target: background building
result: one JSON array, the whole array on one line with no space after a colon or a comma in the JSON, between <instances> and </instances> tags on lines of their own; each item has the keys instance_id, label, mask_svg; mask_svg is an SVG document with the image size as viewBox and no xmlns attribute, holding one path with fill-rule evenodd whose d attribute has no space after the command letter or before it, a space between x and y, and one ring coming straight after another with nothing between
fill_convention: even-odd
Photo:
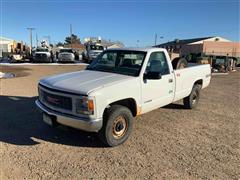
<instances>
[{"instance_id":1,"label":"background building","mask_svg":"<svg viewBox=\"0 0 240 180\"><path fill-rule=\"evenodd\" d=\"M3 37L0 37L0 57L3 57L3 54L6 53L11 52L11 47L13 44L13 42L14 40Z\"/></svg>"},{"instance_id":2,"label":"background building","mask_svg":"<svg viewBox=\"0 0 240 180\"><path fill-rule=\"evenodd\" d=\"M15 40L3 37L0 37L0 57L6 56L10 53L18 53L25 52L27 47L26 48L26 44L25 46L22 41L20 42L19 42Z\"/></svg>"},{"instance_id":3,"label":"background building","mask_svg":"<svg viewBox=\"0 0 240 180\"><path fill-rule=\"evenodd\" d=\"M227 39L220 37L215 36L217 37L205 37L201 38L187 39L181 40L177 39L173 41L162 44L157 45L156 47L161 47L167 49L172 59L175 57L181 56L185 56L193 53L195 54L202 53L206 55L225 56L236 57L240 57L240 43L238 42L233 42Z\"/></svg>"}]
</instances>

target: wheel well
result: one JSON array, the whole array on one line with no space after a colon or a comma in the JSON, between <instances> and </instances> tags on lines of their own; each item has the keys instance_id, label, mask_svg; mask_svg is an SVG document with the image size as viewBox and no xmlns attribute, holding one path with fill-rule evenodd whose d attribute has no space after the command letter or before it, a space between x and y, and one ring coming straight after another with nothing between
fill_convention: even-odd
<instances>
[{"instance_id":1,"label":"wheel well","mask_svg":"<svg viewBox=\"0 0 240 180\"><path fill-rule=\"evenodd\" d=\"M121 105L126 107L131 111L133 116L135 117L137 114L137 106L135 100L132 98L129 98L121 100L111 103L110 106L115 105Z\"/></svg>"},{"instance_id":2,"label":"wheel well","mask_svg":"<svg viewBox=\"0 0 240 180\"><path fill-rule=\"evenodd\" d=\"M196 81L195 81L194 85L201 85L202 87L203 83L203 80L201 79Z\"/></svg>"}]
</instances>

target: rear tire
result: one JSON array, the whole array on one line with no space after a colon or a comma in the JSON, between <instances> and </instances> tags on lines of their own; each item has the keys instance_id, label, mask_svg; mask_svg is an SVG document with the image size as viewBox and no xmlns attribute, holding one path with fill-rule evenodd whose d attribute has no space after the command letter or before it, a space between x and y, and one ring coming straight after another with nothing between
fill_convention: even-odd
<instances>
[{"instance_id":1,"label":"rear tire","mask_svg":"<svg viewBox=\"0 0 240 180\"><path fill-rule=\"evenodd\" d=\"M178 69L182 69L187 67L188 66L188 62L187 61L185 58L176 58L172 60L172 65L174 70Z\"/></svg>"},{"instance_id":2,"label":"rear tire","mask_svg":"<svg viewBox=\"0 0 240 180\"><path fill-rule=\"evenodd\" d=\"M109 110L108 108L104 114L103 121L103 126L99 133L99 137L106 145L111 147L119 145L125 142L128 138L132 130L133 118L133 116L130 110L126 107L119 105L114 105L109 108Z\"/></svg>"},{"instance_id":3,"label":"rear tire","mask_svg":"<svg viewBox=\"0 0 240 180\"><path fill-rule=\"evenodd\" d=\"M195 84L192 89L191 94L187 97L184 98L183 101L185 108L189 109L193 109L197 107L200 97L200 95L201 85L199 85Z\"/></svg>"}]
</instances>

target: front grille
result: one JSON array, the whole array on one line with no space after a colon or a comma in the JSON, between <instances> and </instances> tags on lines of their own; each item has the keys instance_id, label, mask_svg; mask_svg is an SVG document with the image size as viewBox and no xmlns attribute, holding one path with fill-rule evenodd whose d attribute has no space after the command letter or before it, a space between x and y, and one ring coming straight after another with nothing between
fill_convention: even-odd
<instances>
[{"instance_id":1,"label":"front grille","mask_svg":"<svg viewBox=\"0 0 240 180\"><path fill-rule=\"evenodd\" d=\"M72 59L72 55L70 54L62 54L61 57L61 59L65 60L69 60L67 59L71 60Z\"/></svg>"},{"instance_id":2,"label":"front grille","mask_svg":"<svg viewBox=\"0 0 240 180\"><path fill-rule=\"evenodd\" d=\"M69 54L62 54L62 57L67 58L71 58L71 55Z\"/></svg>"},{"instance_id":3,"label":"front grille","mask_svg":"<svg viewBox=\"0 0 240 180\"><path fill-rule=\"evenodd\" d=\"M42 88L40 94L40 95L43 102L56 108L60 108L66 110L72 111L72 98L59 95L53 94L50 93L45 91Z\"/></svg>"},{"instance_id":4,"label":"front grille","mask_svg":"<svg viewBox=\"0 0 240 180\"><path fill-rule=\"evenodd\" d=\"M36 54L35 57L36 60L47 60L47 55L45 54Z\"/></svg>"}]
</instances>

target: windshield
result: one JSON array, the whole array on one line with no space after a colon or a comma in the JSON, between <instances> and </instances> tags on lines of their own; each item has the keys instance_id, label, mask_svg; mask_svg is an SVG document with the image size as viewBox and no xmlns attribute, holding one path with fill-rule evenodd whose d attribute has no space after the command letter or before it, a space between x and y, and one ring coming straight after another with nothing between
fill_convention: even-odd
<instances>
[{"instance_id":1,"label":"windshield","mask_svg":"<svg viewBox=\"0 0 240 180\"><path fill-rule=\"evenodd\" d=\"M38 48L37 47L36 52L48 52L48 49L44 48Z\"/></svg>"},{"instance_id":2,"label":"windshield","mask_svg":"<svg viewBox=\"0 0 240 180\"><path fill-rule=\"evenodd\" d=\"M73 50L71 49L60 49L60 53L66 52L69 53L73 53Z\"/></svg>"},{"instance_id":3,"label":"windshield","mask_svg":"<svg viewBox=\"0 0 240 180\"><path fill-rule=\"evenodd\" d=\"M97 45L90 45L90 49L93 50L104 50L103 46Z\"/></svg>"},{"instance_id":4,"label":"windshield","mask_svg":"<svg viewBox=\"0 0 240 180\"><path fill-rule=\"evenodd\" d=\"M109 72L127 75L132 76L138 76L140 72L146 53L147 52L139 51L135 51L115 50L108 51L110 50L106 51L105 51L98 56L87 68L87 70L94 70L98 71Z\"/></svg>"}]
</instances>

